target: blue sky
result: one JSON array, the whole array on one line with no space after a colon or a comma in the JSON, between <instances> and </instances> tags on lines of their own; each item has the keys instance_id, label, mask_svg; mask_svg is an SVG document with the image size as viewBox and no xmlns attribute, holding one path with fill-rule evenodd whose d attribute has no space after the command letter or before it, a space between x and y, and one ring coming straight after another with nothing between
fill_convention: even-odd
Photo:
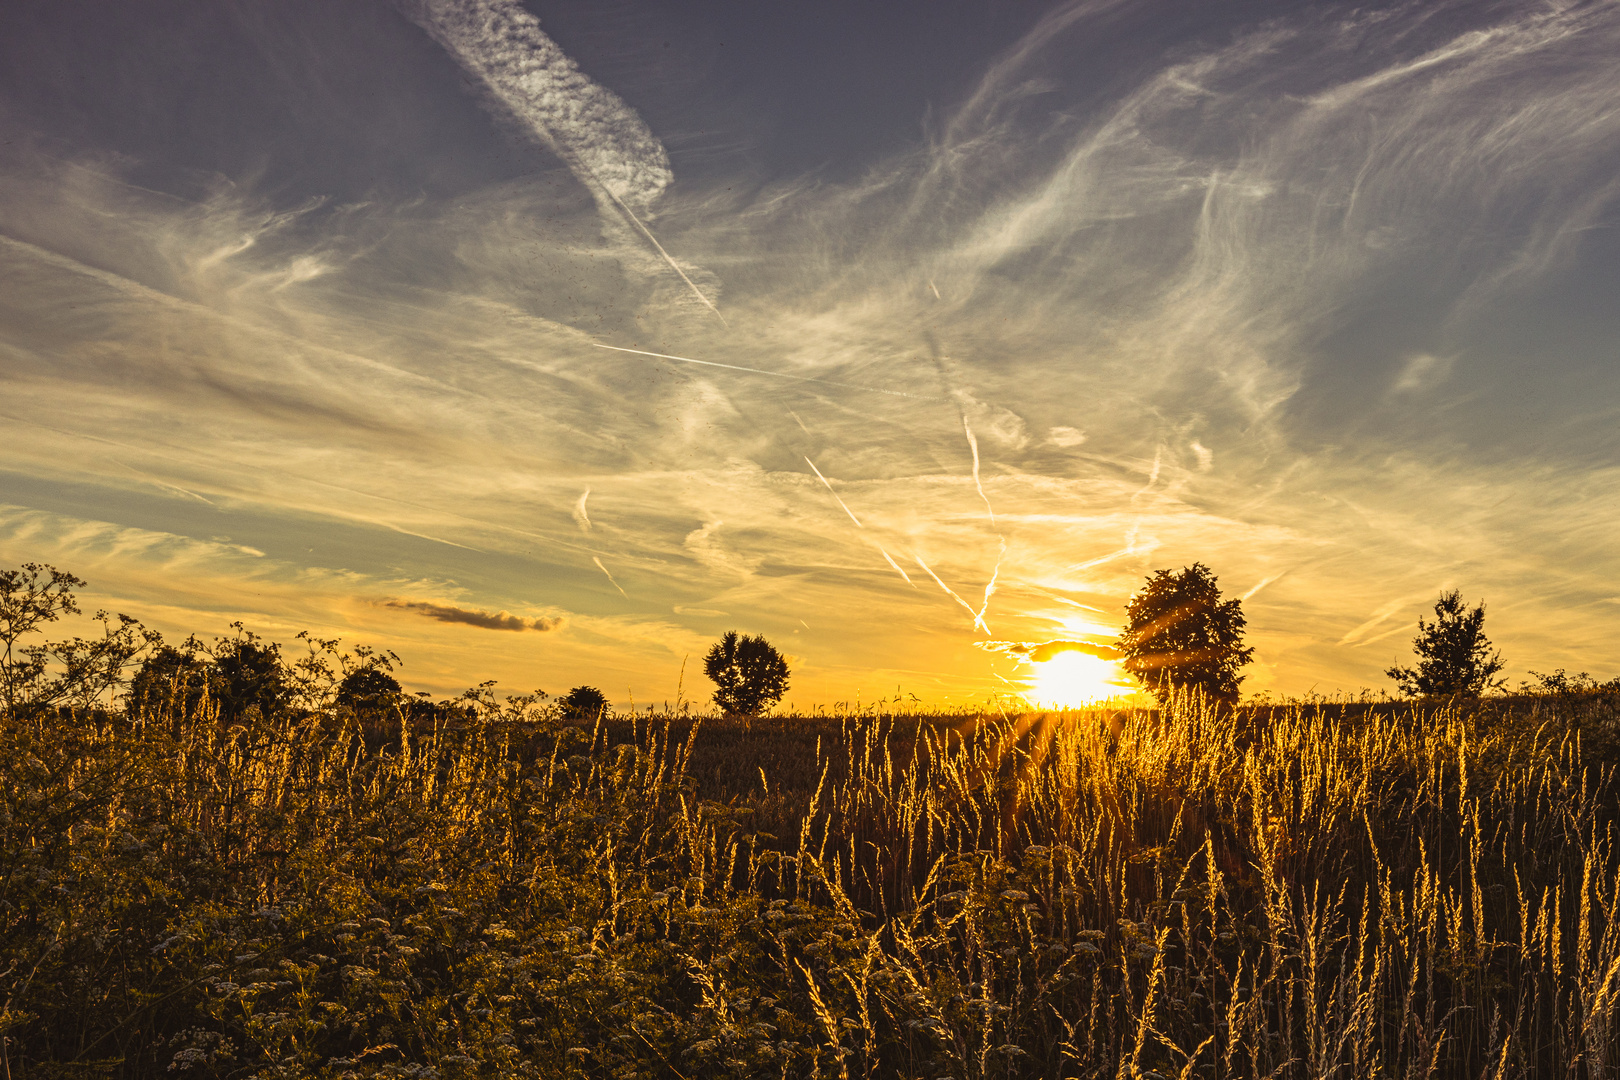
<instances>
[{"instance_id":1,"label":"blue sky","mask_svg":"<svg viewBox=\"0 0 1620 1080\"><path fill-rule=\"evenodd\" d=\"M1562 667L1610 677L1620 613L1616 445L1620 166L1620 7L1612 4L594 3L419 0L396 4L9 3L0 21L0 558L52 561L91 580L91 600L177 633L221 633L233 619L282 641L304 628L399 650L409 687L446 693L491 677L512 690L597 684L618 702L665 700L722 630L764 633L794 657L799 704L908 693L959 702L1018 687L1029 672L975 642L1112 635L1145 574L1203 560L1245 604L1257 656L1244 689L1282 694L1376 689L1443 588L1483 601L1512 678Z\"/></svg>"}]
</instances>

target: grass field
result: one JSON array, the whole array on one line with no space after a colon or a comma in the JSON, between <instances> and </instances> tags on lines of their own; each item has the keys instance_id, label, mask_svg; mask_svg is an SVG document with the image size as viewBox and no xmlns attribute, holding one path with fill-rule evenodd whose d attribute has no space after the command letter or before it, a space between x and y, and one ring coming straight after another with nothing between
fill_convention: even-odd
<instances>
[{"instance_id":1,"label":"grass field","mask_svg":"<svg viewBox=\"0 0 1620 1080\"><path fill-rule=\"evenodd\" d=\"M1620 702L1605 694L1561 694L1449 706L1293 707L1220 713L1191 704L1132 715L1116 735L1105 712L777 717L745 721L642 716L569 723L542 709L301 714L226 725L208 711L6 717L0 737L0 982L4 1077L168 1076L997 1077L1609 1077L1620 1071L1620 858L1615 849Z\"/></svg>"}]
</instances>

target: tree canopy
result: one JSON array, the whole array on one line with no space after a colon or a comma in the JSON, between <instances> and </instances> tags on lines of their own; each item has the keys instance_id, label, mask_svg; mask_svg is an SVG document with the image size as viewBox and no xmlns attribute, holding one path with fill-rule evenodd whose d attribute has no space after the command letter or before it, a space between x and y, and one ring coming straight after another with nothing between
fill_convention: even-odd
<instances>
[{"instance_id":1,"label":"tree canopy","mask_svg":"<svg viewBox=\"0 0 1620 1080\"><path fill-rule=\"evenodd\" d=\"M709 650L704 661L705 673L718 687L712 698L722 710L730 714L754 715L767 710L779 702L789 686L789 669L786 659L763 636L739 636L737 632L729 631Z\"/></svg>"},{"instance_id":2,"label":"tree canopy","mask_svg":"<svg viewBox=\"0 0 1620 1080\"><path fill-rule=\"evenodd\" d=\"M1492 651L1491 643L1482 630L1485 613L1483 602L1471 609L1466 608L1457 589L1442 593L1434 605L1435 621L1429 624L1419 617L1419 633L1412 643L1419 660L1416 668L1395 665L1385 671L1408 696L1477 696L1488 689L1501 686L1503 681L1492 679L1505 666L1500 653Z\"/></svg>"},{"instance_id":3,"label":"tree canopy","mask_svg":"<svg viewBox=\"0 0 1620 1080\"><path fill-rule=\"evenodd\" d=\"M1158 570L1127 605L1128 625L1116 644L1124 659L1121 664L1162 700L1178 691L1198 690L1218 701L1236 703L1242 678L1236 671L1251 660L1253 649L1242 644L1246 621L1239 599L1223 600L1214 573L1200 562L1180 571Z\"/></svg>"},{"instance_id":4,"label":"tree canopy","mask_svg":"<svg viewBox=\"0 0 1620 1080\"><path fill-rule=\"evenodd\" d=\"M595 720L608 708L609 702L600 690L591 686L584 685L575 687L559 700L565 715L571 718Z\"/></svg>"}]
</instances>

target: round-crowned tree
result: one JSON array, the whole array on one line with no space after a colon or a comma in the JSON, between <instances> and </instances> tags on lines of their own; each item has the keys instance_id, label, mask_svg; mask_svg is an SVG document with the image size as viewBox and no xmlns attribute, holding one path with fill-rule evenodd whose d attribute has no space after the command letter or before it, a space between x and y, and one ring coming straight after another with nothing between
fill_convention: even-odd
<instances>
[{"instance_id":1,"label":"round-crowned tree","mask_svg":"<svg viewBox=\"0 0 1620 1080\"><path fill-rule=\"evenodd\" d=\"M589 686L579 686L574 688L561 698L559 702L566 717L573 719L584 719L595 720L603 715L609 704L605 696L599 689Z\"/></svg>"},{"instance_id":2,"label":"round-crowned tree","mask_svg":"<svg viewBox=\"0 0 1620 1080\"><path fill-rule=\"evenodd\" d=\"M1128 626L1116 644L1123 657L1122 666L1158 696L1162 704L1174 692L1201 691L1214 701L1236 703L1242 678L1236 671L1252 659L1253 649L1242 644L1246 622L1239 599L1222 600L1214 573L1200 562L1179 571L1157 570L1127 605Z\"/></svg>"},{"instance_id":3,"label":"round-crowned tree","mask_svg":"<svg viewBox=\"0 0 1620 1080\"><path fill-rule=\"evenodd\" d=\"M789 669L786 659L762 636L742 636L730 630L709 650L704 661L705 674L718 686L712 699L727 714L756 715L774 706L784 696L789 684Z\"/></svg>"},{"instance_id":4,"label":"round-crowned tree","mask_svg":"<svg viewBox=\"0 0 1620 1080\"><path fill-rule=\"evenodd\" d=\"M339 706L357 710L375 708L396 702L402 692L401 683L385 668L378 665L366 665L349 672L338 685L335 700Z\"/></svg>"},{"instance_id":5,"label":"round-crowned tree","mask_svg":"<svg viewBox=\"0 0 1620 1080\"><path fill-rule=\"evenodd\" d=\"M265 642L238 623L232 623L237 636L217 640L211 651L212 686L223 717L233 721L243 719L251 707L267 718L286 707L291 695L289 673L276 642Z\"/></svg>"}]
</instances>

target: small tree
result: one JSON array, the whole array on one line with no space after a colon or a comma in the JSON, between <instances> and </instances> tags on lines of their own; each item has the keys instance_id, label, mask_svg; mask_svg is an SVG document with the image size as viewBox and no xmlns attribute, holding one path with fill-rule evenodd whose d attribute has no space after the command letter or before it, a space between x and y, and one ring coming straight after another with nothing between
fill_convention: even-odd
<instances>
[{"instance_id":1,"label":"small tree","mask_svg":"<svg viewBox=\"0 0 1620 1080\"><path fill-rule=\"evenodd\" d=\"M268 718L283 709L289 702L292 691L290 672L282 657L279 645L273 642L264 642L238 622L231 625L237 636L217 640L211 650L213 686L223 717L233 721L243 719L250 707L256 707L262 717Z\"/></svg>"},{"instance_id":2,"label":"small tree","mask_svg":"<svg viewBox=\"0 0 1620 1080\"><path fill-rule=\"evenodd\" d=\"M707 653L704 663L705 673L718 686L712 700L727 714L755 715L769 709L781 699L789 686L789 669L785 658L761 636L741 637L734 631L729 631Z\"/></svg>"},{"instance_id":3,"label":"small tree","mask_svg":"<svg viewBox=\"0 0 1620 1080\"><path fill-rule=\"evenodd\" d=\"M609 704L605 696L599 689L589 686L580 686L572 689L559 700L565 716L570 718L595 720L603 715Z\"/></svg>"},{"instance_id":4,"label":"small tree","mask_svg":"<svg viewBox=\"0 0 1620 1080\"><path fill-rule=\"evenodd\" d=\"M345 674L337 686L334 698L335 705L353 710L375 708L397 702L402 692L401 685L388 669L380 665L368 665L359 667Z\"/></svg>"},{"instance_id":5,"label":"small tree","mask_svg":"<svg viewBox=\"0 0 1620 1080\"><path fill-rule=\"evenodd\" d=\"M28 644L22 642L65 614L80 614L73 591L87 584L74 575L45 564L27 563L17 570L0 571L0 705L6 712L27 712L59 706L88 707L104 703L124 685L124 673L144 652L161 644L161 634L145 628L130 616L97 611L93 617L101 623L102 636Z\"/></svg>"},{"instance_id":6,"label":"small tree","mask_svg":"<svg viewBox=\"0 0 1620 1080\"><path fill-rule=\"evenodd\" d=\"M1412 643L1419 660L1416 669L1397 665L1386 670L1386 675L1395 680L1403 693L1410 696L1477 696L1488 689L1501 687L1504 681L1492 679L1505 666L1500 653L1492 651L1491 643L1483 633L1484 603L1467 610L1457 589L1442 594L1434 605L1435 621L1427 624L1419 617L1419 633Z\"/></svg>"},{"instance_id":7,"label":"small tree","mask_svg":"<svg viewBox=\"0 0 1620 1080\"><path fill-rule=\"evenodd\" d=\"M205 655L199 653L196 641L190 639L179 648L163 645L148 655L131 680L127 704L132 713L177 711L188 715L196 711L205 695L214 696L216 689L213 683L214 673Z\"/></svg>"},{"instance_id":8,"label":"small tree","mask_svg":"<svg viewBox=\"0 0 1620 1080\"><path fill-rule=\"evenodd\" d=\"M1216 700L1235 704L1242 678L1236 671L1251 660L1254 650L1241 644L1246 623L1239 600L1222 600L1216 577L1207 566L1199 562L1178 572L1158 570L1127 605L1128 626L1116 644L1124 659L1121 665L1164 701L1175 691L1199 690Z\"/></svg>"}]
</instances>

